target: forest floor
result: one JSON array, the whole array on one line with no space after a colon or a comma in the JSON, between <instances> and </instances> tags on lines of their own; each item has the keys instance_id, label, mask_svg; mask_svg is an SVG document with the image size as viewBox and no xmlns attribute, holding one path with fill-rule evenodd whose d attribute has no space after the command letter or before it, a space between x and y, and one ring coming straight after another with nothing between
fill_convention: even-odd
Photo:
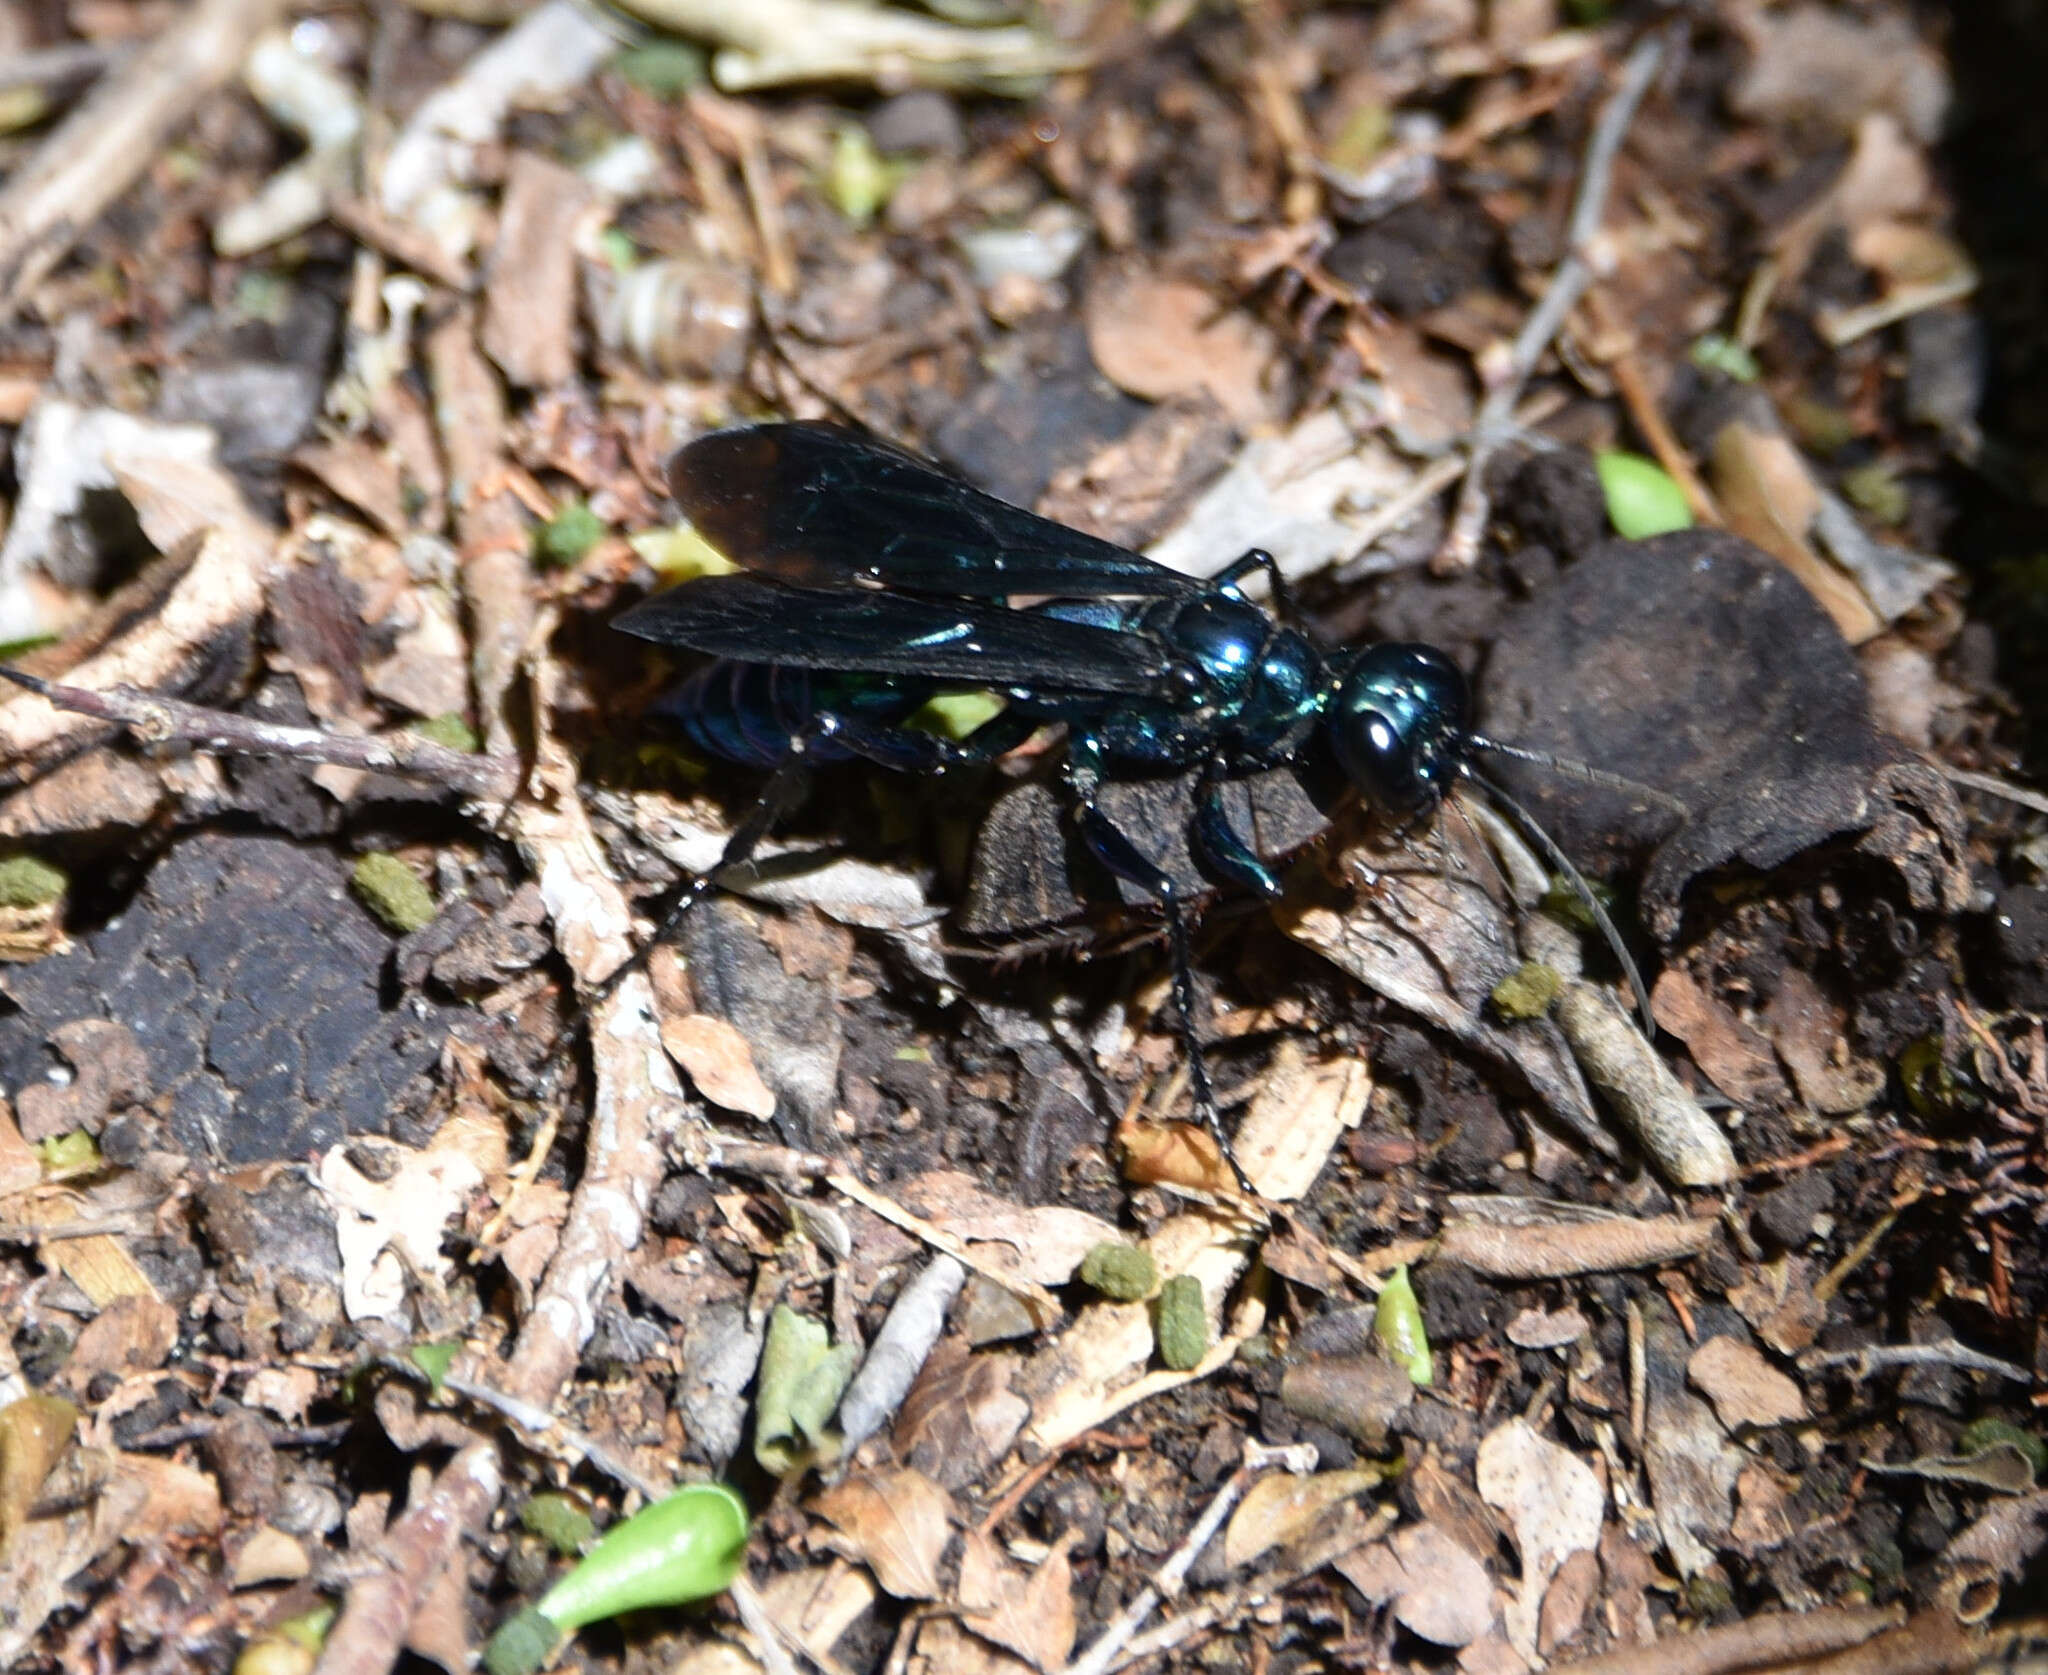
<instances>
[{"instance_id":1,"label":"forest floor","mask_svg":"<svg viewBox=\"0 0 2048 1675\"><path fill-rule=\"evenodd\" d=\"M42 688L0 708L0 1669L295 1671L565 1667L626 1671L1529 1670L1928 1672L2048 1664L2048 800L2024 790L2027 716L2048 690L2044 44L2024 5L1619 0L955 3L901 13L834 0L630 0L603 16L566 0L0 0L0 644ZM862 513L930 531L854 464L812 506L773 467L680 487L741 534L718 556L680 525L664 463L708 429L779 418L865 426L1003 499L1200 577L1263 547L1321 645L1425 641L1471 677L1474 732L1618 777L1472 748L1473 777L1427 819L1328 797L1321 736L1228 795L1286 890L1268 904L1210 882L1189 776L1116 778L1109 818L1200 897L1192 1014L1253 1199L1197 1126L1159 915L1090 874L1061 810L1058 731L943 779L842 763L614 994L588 998L752 807L762 776L695 757L649 711L684 667L609 625L654 589L736 564L803 580ZM1648 992L1646 1034L1617 956L1516 806L1594 879ZM567 1644L570 1555L619 1524L571 1589L612 1593ZM1135 628L1077 686L1114 688Z\"/></svg>"}]
</instances>

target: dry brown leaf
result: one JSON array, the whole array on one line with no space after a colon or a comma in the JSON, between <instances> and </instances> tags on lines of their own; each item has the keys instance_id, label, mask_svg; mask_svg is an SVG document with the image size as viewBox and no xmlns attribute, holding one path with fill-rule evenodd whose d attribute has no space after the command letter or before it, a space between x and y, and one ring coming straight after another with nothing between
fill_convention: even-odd
<instances>
[{"instance_id":1,"label":"dry brown leaf","mask_svg":"<svg viewBox=\"0 0 2048 1675\"><path fill-rule=\"evenodd\" d=\"M913 1667L949 1675L1030 1675L1031 1664L975 1635L951 1615L930 1617L918 1630Z\"/></svg>"},{"instance_id":2,"label":"dry brown leaf","mask_svg":"<svg viewBox=\"0 0 2048 1675\"><path fill-rule=\"evenodd\" d=\"M1525 1420L1515 1417L1495 1429L1479 1445L1475 1476L1481 1497L1509 1518L1520 1557L1523 1577L1504 1614L1508 1637L1522 1657L1535 1659L1542 1599L1557 1569L1572 1552L1597 1548L1603 1520L1606 1494L1598 1476L1574 1454L1543 1437Z\"/></svg>"},{"instance_id":3,"label":"dry brown leaf","mask_svg":"<svg viewBox=\"0 0 2048 1675\"><path fill-rule=\"evenodd\" d=\"M1538 1649L1546 1659L1577 1636L1583 1624L1587 1610L1598 1593L1601 1573L1600 1561L1593 1551L1581 1550L1567 1555L1547 1589L1539 1616Z\"/></svg>"},{"instance_id":4,"label":"dry brown leaf","mask_svg":"<svg viewBox=\"0 0 2048 1675\"><path fill-rule=\"evenodd\" d=\"M82 1392L101 1373L121 1375L161 1368L178 1339L178 1314L158 1298L129 1296L116 1299L83 1326L63 1370L63 1381L70 1390Z\"/></svg>"},{"instance_id":5,"label":"dry brown leaf","mask_svg":"<svg viewBox=\"0 0 2048 1675\"><path fill-rule=\"evenodd\" d=\"M1425 1523L1403 1527L1394 1533L1389 1544L1404 1573L1404 1585L1393 1601L1393 1615L1408 1629L1433 1644L1455 1648L1476 1642L1494 1626L1496 1615L1493 1583L1482 1565L1461 1543L1435 1525Z\"/></svg>"},{"instance_id":6,"label":"dry brown leaf","mask_svg":"<svg viewBox=\"0 0 2048 1675\"><path fill-rule=\"evenodd\" d=\"M1730 1011L1680 967L1672 966L1659 975L1652 993L1652 1009L1658 1024L1685 1043L1695 1065L1724 1093L1744 1107L1783 1100L1788 1090L1764 1037Z\"/></svg>"},{"instance_id":7,"label":"dry brown leaf","mask_svg":"<svg viewBox=\"0 0 2048 1675\"><path fill-rule=\"evenodd\" d=\"M1078 1625L1072 1590L1073 1580L1068 1556L1075 1532L1064 1534L1038 1566L1028 1573L1009 1563L991 1538L978 1531L969 1531L963 1548L959 1589L965 1625L979 1635L1021 1656L1042 1672L1062 1667L1071 1655Z\"/></svg>"},{"instance_id":8,"label":"dry brown leaf","mask_svg":"<svg viewBox=\"0 0 2048 1675\"><path fill-rule=\"evenodd\" d=\"M1691 1357L1687 1366L1687 1379L1710 1400L1723 1426L1732 1431L1743 1425L1768 1426L1805 1417L1807 1410L1799 1385L1771 1365L1757 1349L1725 1333L1707 1340Z\"/></svg>"},{"instance_id":9,"label":"dry brown leaf","mask_svg":"<svg viewBox=\"0 0 2048 1675\"><path fill-rule=\"evenodd\" d=\"M1241 432L1257 429L1274 415L1266 381L1278 358L1272 334L1242 312L1227 309L1203 286L1133 271L1093 284L1089 290L1086 325L1091 356L1105 377L1132 395L1155 402L1204 390L1218 402Z\"/></svg>"},{"instance_id":10,"label":"dry brown leaf","mask_svg":"<svg viewBox=\"0 0 2048 1675\"><path fill-rule=\"evenodd\" d=\"M1826 1318L1826 1306L1814 1295L1812 1265L1803 1258L1788 1256L1746 1271L1743 1281L1728 1292L1728 1299L1768 1347L1783 1355L1796 1355L1811 1346Z\"/></svg>"},{"instance_id":11,"label":"dry brown leaf","mask_svg":"<svg viewBox=\"0 0 2048 1675\"><path fill-rule=\"evenodd\" d=\"M1385 1481L1378 1469L1353 1469L1300 1476L1274 1471L1253 1484L1230 1519L1223 1541L1223 1559L1232 1567L1242 1565L1273 1548L1296 1541L1311 1530L1328 1512Z\"/></svg>"},{"instance_id":12,"label":"dry brown leaf","mask_svg":"<svg viewBox=\"0 0 2048 1675\"><path fill-rule=\"evenodd\" d=\"M1886 1072L1881 1064L1849 1056L1843 1031L1847 1014L1822 992L1811 976L1796 966L1786 965L1763 1018L1779 1056L1790 1069L1800 1095L1819 1112L1831 1115L1851 1114L1865 1109L1883 1089Z\"/></svg>"},{"instance_id":13,"label":"dry brown leaf","mask_svg":"<svg viewBox=\"0 0 2048 1675\"><path fill-rule=\"evenodd\" d=\"M776 1099L759 1074L747 1039L727 1020L700 1013L664 1019L659 1032L664 1050L684 1070L703 1097L719 1107L767 1121L774 1115Z\"/></svg>"},{"instance_id":14,"label":"dry brown leaf","mask_svg":"<svg viewBox=\"0 0 2048 1675\"><path fill-rule=\"evenodd\" d=\"M246 1407L263 1409L289 1425L303 1425L311 1403L320 1391L319 1375L311 1368L294 1364L259 1368L242 1385L241 1400Z\"/></svg>"},{"instance_id":15,"label":"dry brown leaf","mask_svg":"<svg viewBox=\"0 0 2048 1675\"><path fill-rule=\"evenodd\" d=\"M1737 1511L1730 1527L1730 1538L1745 1555L1751 1556L1780 1546L1796 1533L1786 1490L1769 1469L1756 1463L1742 1469L1736 1480Z\"/></svg>"},{"instance_id":16,"label":"dry brown leaf","mask_svg":"<svg viewBox=\"0 0 2048 1675\"><path fill-rule=\"evenodd\" d=\"M1101 1243L1124 1237L1114 1224L1081 1210L1059 1205L1024 1206L986 1191L974 1177L959 1171L933 1171L913 1178L898 1188L897 1199L939 1228L970 1244L1010 1248L989 1265L1045 1286L1069 1282L1087 1253ZM976 1257L985 1259L991 1254L984 1248Z\"/></svg>"},{"instance_id":17,"label":"dry brown leaf","mask_svg":"<svg viewBox=\"0 0 2048 1675\"><path fill-rule=\"evenodd\" d=\"M1440 1260L1458 1263L1493 1278L1528 1280L1666 1264L1698 1256L1712 1245L1714 1223L1682 1217L1633 1218L1616 1216L1572 1221L1495 1222L1460 1213L1446 1222L1437 1254Z\"/></svg>"},{"instance_id":18,"label":"dry brown leaf","mask_svg":"<svg viewBox=\"0 0 2048 1675\"><path fill-rule=\"evenodd\" d=\"M473 1159L439 1144L423 1152L386 1143L386 1149L398 1162L388 1178L375 1181L357 1169L342 1146L335 1146L321 1160L313 1177L333 1209L342 1267L343 1305L351 1319L394 1318L403 1314L410 1273L444 1275L450 1267L440 1251L444 1231L456 1220L469 1193L482 1183L484 1173Z\"/></svg>"},{"instance_id":19,"label":"dry brown leaf","mask_svg":"<svg viewBox=\"0 0 2048 1675\"><path fill-rule=\"evenodd\" d=\"M822 1658L872 1606L878 1591L870 1576L858 1567L835 1559L829 1563L778 1574L759 1585L767 1617L791 1635L812 1656Z\"/></svg>"},{"instance_id":20,"label":"dry brown leaf","mask_svg":"<svg viewBox=\"0 0 2048 1675\"><path fill-rule=\"evenodd\" d=\"M22 1137L4 1100L0 1100L0 1199L29 1190L41 1182L43 1172L38 1154Z\"/></svg>"},{"instance_id":21,"label":"dry brown leaf","mask_svg":"<svg viewBox=\"0 0 2048 1675\"><path fill-rule=\"evenodd\" d=\"M858 1474L821 1493L813 1508L841 1534L846 1555L868 1565L882 1589L896 1598L937 1599L942 1593L937 1566L951 1533L953 1503L945 1491L925 1475L908 1469Z\"/></svg>"},{"instance_id":22,"label":"dry brown leaf","mask_svg":"<svg viewBox=\"0 0 2048 1675\"><path fill-rule=\"evenodd\" d=\"M1157 1123L1135 1118L1119 1123L1115 1137L1125 1179L1137 1185L1169 1184L1195 1190L1226 1194L1235 1189L1235 1179L1213 1137L1196 1125L1184 1123Z\"/></svg>"},{"instance_id":23,"label":"dry brown leaf","mask_svg":"<svg viewBox=\"0 0 2048 1675\"><path fill-rule=\"evenodd\" d=\"M1881 632L1885 624L1854 582L1819 556L1806 537L1820 506L1818 490L1791 439L1738 423L1729 423L1716 435L1712 448L1713 487L1729 527L1777 559L1807 588L1851 645L1859 645Z\"/></svg>"},{"instance_id":24,"label":"dry brown leaf","mask_svg":"<svg viewBox=\"0 0 2048 1675\"><path fill-rule=\"evenodd\" d=\"M23 1525L47 1477L72 1440L78 1415L71 1403L53 1395L30 1395L0 1408L0 1554L5 1554L15 1532Z\"/></svg>"}]
</instances>

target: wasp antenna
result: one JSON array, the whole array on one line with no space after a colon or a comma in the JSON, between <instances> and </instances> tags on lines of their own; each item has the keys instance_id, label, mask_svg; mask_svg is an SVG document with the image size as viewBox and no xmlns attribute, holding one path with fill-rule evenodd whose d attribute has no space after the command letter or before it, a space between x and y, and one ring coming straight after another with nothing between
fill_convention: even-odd
<instances>
[{"instance_id":1,"label":"wasp antenna","mask_svg":"<svg viewBox=\"0 0 2048 1675\"><path fill-rule=\"evenodd\" d=\"M1690 817L1691 809L1681 799L1654 786L1586 764L1575 759L1511 744L1474 734L1465 740L1471 748L1543 768L1582 782L1645 798L1683 819Z\"/></svg>"},{"instance_id":2,"label":"wasp antenna","mask_svg":"<svg viewBox=\"0 0 2048 1675\"><path fill-rule=\"evenodd\" d=\"M1537 848L1547 863L1564 878L1590 914L1625 974L1647 1035L1654 1040L1657 1031L1645 983L1618 930L1584 876L1527 809L1496 782L1466 766L1465 776L1483 790L1520 833Z\"/></svg>"}]
</instances>

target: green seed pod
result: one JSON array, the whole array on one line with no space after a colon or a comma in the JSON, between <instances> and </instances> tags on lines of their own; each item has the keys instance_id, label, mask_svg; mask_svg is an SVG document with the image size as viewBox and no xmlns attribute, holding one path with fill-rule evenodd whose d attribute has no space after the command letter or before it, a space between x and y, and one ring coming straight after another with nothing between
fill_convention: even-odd
<instances>
[{"instance_id":1,"label":"green seed pod","mask_svg":"<svg viewBox=\"0 0 2048 1675\"><path fill-rule=\"evenodd\" d=\"M1496 1010L1508 1021L1527 1021L1543 1016L1554 1002L1561 990L1561 980L1556 970L1541 962L1527 961L1495 986L1490 997Z\"/></svg>"},{"instance_id":2,"label":"green seed pod","mask_svg":"<svg viewBox=\"0 0 2048 1675\"><path fill-rule=\"evenodd\" d=\"M396 857L385 853L370 853L359 859L351 878L352 886L367 908L392 931L402 935L419 929L434 920L436 909L431 891L412 869Z\"/></svg>"},{"instance_id":3,"label":"green seed pod","mask_svg":"<svg viewBox=\"0 0 2048 1675\"><path fill-rule=\"evenodd\" d=\"M1378 1297L1374 1323L1375 1337L1418 1388L1433 1383L1432 1359L1420 1305L1406 1265L1400 1265L1389 1278Z\"/></svg>"},{"instance_id":4,"label":"green seed pod","mask_svg":"<svg viewBox=\"0 0 2048 1675\"><path fill-rule=\"evenodd\" d=\"M689 1603L722 1592L740 1571L749 1530L748 1511L738 1494L721 1482L689 1485L618 1524L539 1603L537 1611L564 1631L629 1611Z\"/></svg>"},{"instance_id":5,"label":"green seed pod","mask_svg":"<svg viewBox=\"0 0 2048 1675\"><path fill-rule=\"evenodd\" d=\"M1092 1248L1082 1260L1078 1272L1081 1281L1108 1299L1123 1302L1134 1302L1149 1296L1159 1282L1157 1262L1150 1252L1142 1248L1115 1241L1106 1241Z\"/></svg>"},{"instance_id":6,"label":"green seed pod","mask_svg":"<svg viewBox=\"0 0 2048 1675\"><path fill-rule=\"evenodd\" d=\"M1188 1371L1199 1365L1209 1345L1208 1320L1201 1283L1193 1276L1183 1274L1167 1280L1159 1292L1155 1330L1161 1361L1169 1370Z\"/></svg>"},{"instance_id":7,"label":"green seed pod","mask_svg":"<svg viewBox=\"0 0 2048 1675\"><path fill-rule=\"evenodd\" d=\"M1692 527L1693 518L1680 486L1651 460L1627 452L1609 451L1596 454L1595 464L1610 520L1618 534L1627 539L1637 539Z\"/></svg>"}]
</instances>

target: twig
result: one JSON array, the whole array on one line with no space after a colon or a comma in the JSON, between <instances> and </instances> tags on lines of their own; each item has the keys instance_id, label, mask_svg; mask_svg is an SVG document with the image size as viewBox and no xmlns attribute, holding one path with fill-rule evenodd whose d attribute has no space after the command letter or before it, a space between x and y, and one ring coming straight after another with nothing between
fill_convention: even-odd
<instances>
[{"instance_id":1,"label":"twig","mask_svg":"<svg viewBox=\"0 0 2048 1675\"><path fill-rule=\"evenodd\" d=\"M1250 1456L1223 1485L1183 1542L1081 1657L1069 1663L1063 1675L1106 1675L1124 1646L1164 1599L1177 1596L1190 1568L1222 1526L1224 1520L1259 1472Z\"/></svg>"},{"instance_id":2,"label":"twig","mask_svg":"<svg viewBox=\"0 0 2048 1675\"><path fill-rule=\"evenodd\" d=\"M518 793L522 769L516 759L458 751L407 731L371 736L337 734L317 729L270 723L119 685L105 692L63 684L0 665L0 676L40 695L61 709L126 727L142 743L154 746L179 740L207 750L299 760L416 777L496 802L507 802Z\"/></svg>"},{"instance_id":3,"label":"twig","mask_svg":"<svg viewBox=\"0 0 2048 1675\"><path fill-rule=\"evenodd\" d=\"M1838 1351L1811 1351L1797 1358L1802 1371L1842 1365L1851 1369L1851 1377L1866 1378L1885 1367L1900 1365L1929 1365L1948 1366L1999 1376L2018 1383L2033 1384L2035 1375L2025 1368L1979 1352L1951 1339L1937 1342L1917 1344L1874 1345Z\"/></svg>"},{"instance_id":4,"label":"twig","mask_svg":"<svg viewBox=\"0 0 2048 1675\"><path fill-rule=\"evenodd\" d=\"M109 204L122 195L159 155L171 131L234 75L249 44L283 14L285 0L200 0L116 72L106 77L0 190L0 326L9 322L31 292L53 270Z\"/></svg>"},{"instance_id":5,"label":"twig","mask_svg":"<svg viewBox=\"0 0 2048 1675\"><path fill-rule=\"evenodd\" d=\"M1380 1506L1361 1524L1350 1525L1227 1592L1130 1639L1116 1667L1127 1668L1170 1653L1213 1625L1231 1622L1291 1586L1367 1544L1382 1538L1398 1521L1399 1513L1391 1506Z\"/></svg>"},{"instance_id":6,"label":"twig","mask_svg":"<svg viewBox=\"0 0 2048 1675\"><path fill-rule=\"evenodd\" d=\"M1954 783L2006 801L2038 813L2048 814L2048 797L2039 792L2012 783L1998 776L1953 766L1937 761L1933 763L1940 773Z\"/></svg>"},{"instance_id":7,"label":"twig","mask_svg":"<svg viewBox=\"0 0 2048 1675\"><path fill-rule=\"evenodd\" d=\"M1555 1667L1552 1675L1729 1675L1735 1671L1768 1667L1825 1655L1860 1644L1904 1621L1897 1608L1837 1608L1803 1612L1782 1612L1664 1637L1648 1645L1634 1645Z\"/></svg>"},{"instance_id":8,"label":"twig","mask_svg":"<svg viewBox=\"0 0 2048 1675\"><path fill-rule=\"evenodd\" d=\"M1604 214L1614 162L1626 133L1664 58L1667 36L1662 32L1642 39L1628 57L1620 83L1593 129L1568 230L1567 254L1514 342L1507 371L1487 394L1474 421L1467 471L1449 533L1430 567L1439 575L1464 571L1475 562L1490 509L1484 478L1522 389L1564 321L1595 276L1590 251Z\"/></svg>"},{"instance_id":9,"label":"twig","mask_svg":"<svg viewBox=\"0 0 2048 1675\"><path fill-rule=\"evenodd\" d=\"M416 1609L447 1565L459 1556L467 1534L482 1527L502 1493L502 1473L494 1447L481 1443L463 1448L441 1472L424 1498L388 1530L375 1549L375 1568L353 1581L343 1608L323 1647L313 1675L362 1675L391 1666Z\"/></svg>"},{"instance_id":10,"label":"twig","mask_svg":"<svg viewBox=\"0 0 2048 1675\"><path fill-rule=\"evenodd\" d=\"M130 43L111 45L94 42L77 42L15 54L0 64L0 93L34 86L57 94L97 77L121 64L135 50Z\"/></svg>"}]
</instances>

